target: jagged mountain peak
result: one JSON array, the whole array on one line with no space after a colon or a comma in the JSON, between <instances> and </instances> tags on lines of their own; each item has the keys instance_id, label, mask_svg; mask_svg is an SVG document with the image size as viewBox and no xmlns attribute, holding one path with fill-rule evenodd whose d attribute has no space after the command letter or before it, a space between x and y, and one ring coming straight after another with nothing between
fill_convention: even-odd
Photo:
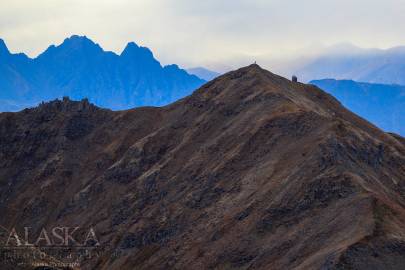
<instances>
[{"instance_id":1,"label":"jagged mountain peak","mask_svg":"<svg viewBox=\"0 0 405 270\"><path fill-rule=\"evenodd\" d=\"M86 36L74 35L71 36L65 39L61 45L72 46L100 46Z\"/></svg>"},{"instance_id":2,"label":"jagged mountain peak","mask_svg":"<svg viewBox=\"0 0 405 270\"><path fill-rule=\"evenodd\" d=\"M99 55L104 52L100 45L94 42L86 36L73 35L65 39L61 44L57 45L52 45L47 48L43 53L38 56L38 59L41 59L49 57L54 57L73 58L78 55L82 55L88 57L92 57L92 55Z\"/></svg>"},{"instance_id":3,"label":"jagged mountain peak","mask_svg":"<svg viewBox=\"0 0 405 270\"><path fill-rule=\"evenodd\" d=\"M10 53L6 45L4 40L0 38L0 55L6 55L10 54Z\"/></svg>"},{"instance_id":4,"label":"jagged mountain peak","mask_svg":"<svg viewBox=\"0 0 405 270\"><path fill-rule=\"evenodd\" d=\"M135 42L131 41L132 42L128 42L123 51L127 50L131 51L129 50L136 50L140 48L140 46L138 46Z\"/></svg>"},{"instance_id":5,"label":"jagged mountain peak","mask_svg":"<svg viewBox=\"0 0 405 270\"><path fill-rule=\"evenodd\" d=\"M81 50L85 50L88 54L90 51L97 52L102 52L104 51L99 44L98 44L94 42L86 36L72 35L72 36L64 40L62 44L58 46L58 47L71 50L76 50L80 51Z\"/></svg>"},{"instance_id":6,"label":"jagged mountain peak","mask_svg":"<svg viewBox=\"0 0 405 270\"><path fill-rule=\"evenodd\" d=\"M153 53L152 52L149 48L137 45L135 42L129 42L124 49L121 54L121 57L128 58L137 58L154 59Z\"/></svg>"}]
</instances>

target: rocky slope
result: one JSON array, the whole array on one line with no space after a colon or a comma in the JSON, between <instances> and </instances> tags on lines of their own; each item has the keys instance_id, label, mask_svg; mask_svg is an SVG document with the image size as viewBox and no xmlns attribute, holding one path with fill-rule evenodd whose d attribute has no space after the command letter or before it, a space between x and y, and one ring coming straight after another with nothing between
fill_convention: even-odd
<instances>
[{"instance_id":1,"label":"rocky slope","mask_svg":"<svg viewBox=\"0 0 405 270\"><path fill-rule=\"evenodd\" d=\"M205 85L188 97L163 108L148 107L116 112L97 108L87 102L55 101L17 113L0 113L0 201L1 225L6 229L30 226L37 234L43 227L66 226L94 227L100 243L100 256L81 260L80 269L403 269L405 262L405 142L402 137L385 133L342 107L338 101L314 86L291 82L254 65L221 76Z\"/></svg>"},{"instance_id":2,"label":"rocky slope","mask_svg":"<svg viewBox=\"0 0 405 270\"><path fill-rule=\"evenodd\" d=\"M154 57L152 53L148 48L139 46L133 42L128 43L120 55L106 51L87 37L75 35L65 39L63 43L57 46L52 45L38 57L32 59L23 54L13 54L9 52L3 40L0 40L0 111L14 111L33 106L41 102L68 96L76 100L87 98L92 102L100 106L112 109L126 109L138 106L159 106L168 104L191 93L206 81L189 74L184 70L175 65L162 66Z\"/></svg>"}]
</instances>

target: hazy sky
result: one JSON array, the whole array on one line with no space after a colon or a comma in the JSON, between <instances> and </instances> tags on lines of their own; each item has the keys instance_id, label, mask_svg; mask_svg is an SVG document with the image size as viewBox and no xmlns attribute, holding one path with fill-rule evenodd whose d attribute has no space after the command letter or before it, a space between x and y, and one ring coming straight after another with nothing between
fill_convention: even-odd
<instances>
[{"instance_id":1,"label":"hazy sky","mask_svg":"<svg viewBox=\"0 0 405 270\"><path fill-rule=\"evenodd\" d=\"M218 69L239 65L254 60L288 57L303 52L312 52L323 46L337 43L348 42L364 47L377 47L384 48L405 44L405 0L221 0L0 0L0 37L4 39L12 52L24 52L31 56L35 56L51 44L60 44L64 38L73 34L86 35L106 49L120 53L128 41L132 41L150 48L163 64L176 63L186 67L195 66L205 66Z\"/></svg>"}]
</instances>

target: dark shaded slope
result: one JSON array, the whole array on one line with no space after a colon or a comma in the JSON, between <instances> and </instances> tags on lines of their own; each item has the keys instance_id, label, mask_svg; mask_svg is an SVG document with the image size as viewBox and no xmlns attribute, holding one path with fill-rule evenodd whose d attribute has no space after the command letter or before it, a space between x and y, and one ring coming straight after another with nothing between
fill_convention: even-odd
<instances>
[{"instance_id":1,"label":"dark shaded slope","mask_svg":"<svg viewBox=\"0 0 405 270\"><path fill-rule=\"evenodd\" d=\"M54 102L18 113L0 115L0 210L3 214L2 225L8 228L30 224L35 230L60 224L95 228L102 244L102 257L82 262L82 269L253 269L371 269L383 266L387 269L400 269L405 263L403 250L405 243L405 148L398 138L385 133L343 108L334 98L315 87L291 82L262 69L256 64L222 76L205 85L189 97L163 108L146 108L117 112L102 110L84 102Z\"/></svg>"}]
</instances>

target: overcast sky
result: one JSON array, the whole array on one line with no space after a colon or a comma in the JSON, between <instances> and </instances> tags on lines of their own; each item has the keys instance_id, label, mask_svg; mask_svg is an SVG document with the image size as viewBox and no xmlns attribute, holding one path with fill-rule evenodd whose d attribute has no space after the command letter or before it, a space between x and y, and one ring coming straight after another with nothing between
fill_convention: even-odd
<instances>
[{"instance_id":1,"label":"overcast sky","mask_svg":"<svg viewBox=\"0 0 405 270\"><path fill-rule=\"evenodd\" d=\"M31 56L36 56L51 44L60 44L64 38L74 34L85 35L101 45L106 50L111 50L120 53L128 41L134 41L138 44L149 47L163 64L177 63L184 67L197 66L205 66L216 69L224 69L251 61L272 58L288 57L304 52L312 52L324 46L347 42L363 47L374 47L385 48L405 44L405 0L221 0L0 0L0 37L4 39L12 52L24 52Z\"/></svg>"}]
</instances>

